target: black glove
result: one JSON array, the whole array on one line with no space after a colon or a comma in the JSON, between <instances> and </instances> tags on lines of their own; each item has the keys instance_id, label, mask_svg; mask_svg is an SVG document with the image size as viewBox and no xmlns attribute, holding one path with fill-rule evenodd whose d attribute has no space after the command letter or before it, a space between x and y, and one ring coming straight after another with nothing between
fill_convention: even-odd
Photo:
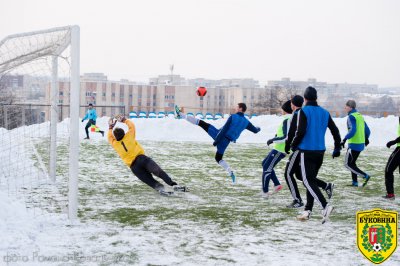
<instances>
[{"instance_id":1,"label":"black glove","mask_svg":"<svg viewBox=\"0 0 400 266\"><path fill-rule=\"evenodd\" d=\"M288 154L290 154L290 144L286 142L285 145L285 152Z\"/></svg>"},{"instance_id":2,"label":"black glove","mask_svg":"<svg viewBox=\"0 0 400 266\"><path fill-rule=\"evenodd\" d=\"M340 155L340 149L335 149L332 154L332 158L339 157Z\"/></svg>"},{"instance_id":3,"label":"black glove","mask_svg":"<svg viewBox=\"0 0 400 266\"><path fill-rule=\"evenodd\" d=\"M260 127L256 127L257 131L256 133L260 132L261 130L261 128Z\"/></svg>"},{"instance_id":4,"label":"black glove","mask_svg":"<svg viewBox=\"0 0 400 266\"><path fill-rule=\"evenodd\" d=\"M217 142L215 140L213 143L213 146L217 146Z\"/></svg>"},{"instance_id":5,"label":"black glove","mask_svg":"<svg viewBox=\"0 0 400 266\"><path fill-rule=\"evenodd\" d=\"M84 119L82 119L81 122L84 122Z\"/></svg>"},{"instance_id":6,"label":"black glove","mask_svg":"<svg viewBox=\"0 0 400 266\"><path fill-rule=\"evenodd\" d=\"M368 146L369 144L370 143L368 137L365 141L365 146Z\"/></svg>"},{"instance_id":7,"label":"black glove","mask_svg":"<svg viewBox=\"0 0 400 266\"><path fill-rule=\"evenodd\" d=\"M393 145L397 143L394 141L390 141L386 144L387 148L389 148Z\"/></svg>"},{"instance_id":8,"label":"black glove","mask_svg":"<svg viewBox=\"0 0 400 266\"><path fill-rule=\"evenodd\" d=\"M345 148L346 139L342 139L344 140L340 143L340 146L342 149Z\"/></svg>"},{"instance_id":9,"label":"black glove","mask_svg":"<svg viewBox=\"0 0 400 266\"><path fill-rule=\"evenodd\" d=\"M271 139L270 138L267 142L267 144L268 146L273 143L273 140Z\"/></svg>"}]
</instances>

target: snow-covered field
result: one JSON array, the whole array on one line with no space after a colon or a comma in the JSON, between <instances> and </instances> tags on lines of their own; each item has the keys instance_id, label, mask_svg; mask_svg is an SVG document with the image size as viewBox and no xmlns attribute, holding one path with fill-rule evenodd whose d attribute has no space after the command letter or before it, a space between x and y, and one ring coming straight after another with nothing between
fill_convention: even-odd
<instances>
[{"instance_id":1,"label":"snow-covered field","mask_svg":"<svg viewBox=\"0 0 400 266\"><path fill-rule=\"evenodd\" d=\"M263 116L251 120L263 130L257 135L245 131L238 142L229 146L225 158L237 172L238 184L233 186L223 170L214 161L215 150L210 139L203 130L182 120L166 119L135 119L138 138L148 154L157 162L179 183L189 186L192 191L172 197L162 197L151 190L137 179L123 163L101 135L91 133L92 140L81 142L79 186L79 221L71 223L67 220L65 210L67 181L62 170L67 164L65 153L66 143L59 142L60 154L58 158L60 165L58 180L55 185L45 184L33 188L16 196L9 196L7 188L0 186L0 265L212 265L370 265L356 247L355 217L356 211L376 208L400 210L399 200L388 202L379 197L385 194L383 173L386 161L392 151L384 147L387 141L395 138L398 120L394 117L378 119L366 118L372 132L369 148L359 157L358 165L372 175L367 187L357 189L345 186L351 182L350 174L343 166L343 156L333 160L328 149L324 164L320 172L320 179L337 184L331 203L336 207L329 224L321 225L320 207L315 206L311 221L302 223L294 220L298 210L284 208L291 200L287 187L267 200L259 196L261 184L261 161L270 150L265 143L274 134L281 117ZM398 249L384 265L400 265L400 253ZM345 133L345 119L335 119L343 137ZM278 176L282 182L285 159L276 168ZM107 118L101 118L97 123L102 128L107 128ZM399 194L398 172L395 173L395 190ZM64 121L59 128L62 134L68 131ZM25 208L33 206L32 200L40 202L40 208ZM222 120L211 122L218 127L224 124ZM328 146L332 144L331 136L327 133ZM301 192L305 200L305 189L299 184ZM83 122L80 134L84 138Z\"/></svg>"}]
</instances>

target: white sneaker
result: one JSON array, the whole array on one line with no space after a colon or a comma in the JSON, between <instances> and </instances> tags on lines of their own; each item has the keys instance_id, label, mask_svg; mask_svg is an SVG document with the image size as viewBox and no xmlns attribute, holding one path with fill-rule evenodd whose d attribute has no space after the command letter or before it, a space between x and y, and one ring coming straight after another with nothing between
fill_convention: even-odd
<instances>
[{"instance_id":1,"label":"white sneaker","mask_svg":"<svg viewBox=\"0 0 400 266\"><path fill-rule=\"evenodd\" d=\"M323 219L322 220L322 224L324 224L328 219L329 221L329 215L330 215L334 208L334 207L328 204L327 204L325 208L325 209L322 210L322 215Z\"/></svg>"},{"instance_id":2,"label":"white sneaker","mask_svg":"<svg viewBox=\"0 0 400 266\"><path fill-rule=\"evenodd\" d=\"M297 217L298 220L302 221L306 221L310 219L311 211L307 210L304 211L299 215Z\"/></svg>"},{"instance_id":3,"label":"white sneaker","mask_svg":"<svg viewBox=\"0 0 400 266\"><path fill-rule=\"evenodd\" d=\"M266 192L266 193L262 191L261 190L260 195L261 197L265 199L268 199L269 197L269 192Z\"/></svg>"}]
</instances>

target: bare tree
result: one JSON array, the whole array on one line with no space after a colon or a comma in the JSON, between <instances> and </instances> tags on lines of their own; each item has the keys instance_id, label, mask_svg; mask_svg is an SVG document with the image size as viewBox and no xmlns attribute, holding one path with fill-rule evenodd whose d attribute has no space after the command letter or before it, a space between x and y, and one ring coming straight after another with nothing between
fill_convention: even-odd
<instances>
[{"instance_id":1,"label":"bare tree","mask_svg":"<svg viewBox=\"0 0 400 266\"><path fill-rule=\"evenodd\" d=\"M280 86L270 86L260 94L259 99L254 105L258 112L271 114L280 112L280 108L284 102L291 99L295 94L299 93L300 89L292 87L291 88L287 88Z\"/></svg>"}]
</instances>

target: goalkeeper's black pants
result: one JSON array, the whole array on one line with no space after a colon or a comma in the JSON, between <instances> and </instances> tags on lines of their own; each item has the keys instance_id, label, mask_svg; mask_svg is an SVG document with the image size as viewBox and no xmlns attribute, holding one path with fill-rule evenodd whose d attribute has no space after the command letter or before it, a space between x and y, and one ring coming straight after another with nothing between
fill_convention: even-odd
<instances>
[{"instance_id":1,"label":"goalkeeper's black pants","mask_svg":"<svg viewBox=\"0 0 400 266\"><path fill-rule=\"evenodd\" d=\"M394 194L394 172L396 168L400 167L400 147L396 147L396 148L391 155L388 160L385 170L385 182L387 193L388 194Z\"/></svg>"},{"instance_id":2,"label":"goalkeeper's black pants","mask_svg":"<svg viewBox=\"0 0 400 266\"><path fill-rule=\"evenodd\" d=\"M167 184L171 186L173 182L167 173L161 169L161 167L149 157L145 155L138 155L133 162L130 168L135 175L143 182L154 189L158 190L163 189L164 186L153 178L152 174L162 179Z\"/></svg>"}]
</instances>

